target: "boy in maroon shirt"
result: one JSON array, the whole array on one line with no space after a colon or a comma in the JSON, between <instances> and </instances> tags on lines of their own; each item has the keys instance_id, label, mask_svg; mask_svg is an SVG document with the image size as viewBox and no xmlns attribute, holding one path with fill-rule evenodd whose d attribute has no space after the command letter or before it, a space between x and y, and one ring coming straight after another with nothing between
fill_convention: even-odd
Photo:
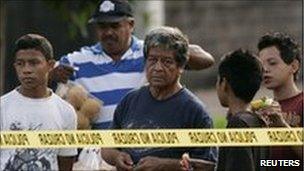
<instances>
[{"instance_id":1,"label":"boy in maroon shirt","mask_svg":"<svg viewBox=\"0 0 304 171\"><path fill-rule=\"evenodd\" d=\"M264 114L262 116L267 120L270 127L303 127L303 92L297 87L296 82L298 72L301 66L300 63L301 62L299 45L291 38L285 34L277 32L277 33L263 35L259 41L258 46L259 52L259 56L263 64L264 70L264 74L263 78L265 87L273 91L274 100L279 102L279 105L260 111ZM270 170L281 171L299 171L303 166L303 149L299 146L289 146L287 147L272 147L270 151L270 159L275 160L300 160L300 166L296 167L287 167L281 166L271 167Z\"/></svg>"}]
</instances>

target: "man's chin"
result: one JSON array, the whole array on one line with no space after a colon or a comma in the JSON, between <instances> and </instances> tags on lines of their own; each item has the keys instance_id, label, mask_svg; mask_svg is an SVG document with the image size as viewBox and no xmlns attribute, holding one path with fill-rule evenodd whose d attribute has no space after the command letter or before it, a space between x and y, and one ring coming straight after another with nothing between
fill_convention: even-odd
<instances>
[{"instance_id":1,"label":"man's chin","mask_svg":"<svg viewBox=\"0 0 304 171\"><path fill-rule=\"evenodd\" d=\"M21 87L24 89L30 90L31 89L36 89L37 85L36 84L22 83L21 82Z\"/></svg>"},{"instance_id":2,"label":"man's chin","mask_svg":"<svg viewBox=\"0 0 304 171\"><path fill-rule=\"evenodd\" d=\"M163 83L159 82L153 82L149 84L151 88L152 87L157 88L161 88L167 86Z\"/></svg>"},{"instance_id":3,"label":"man's chin","mask_svg":"<svg viewBox=\"0 0 304 171\"><path fill-rule=\"evenodd\" d=\"M108 43L103 45L103 49L108 53L114 53L118 51L118 49L114 47L117 46L117 43Z\"/></svg>"},{"instance_id":4,"label":"man's chin","mask_svg":"<svg viewBox=\"0 0 304 171\"><path fill-rule=\"evenodd\" d=\"M263 86L268 89L271 90L275 89L277 86L273 84L264 84Z\"/></svg>"}]
</instances>

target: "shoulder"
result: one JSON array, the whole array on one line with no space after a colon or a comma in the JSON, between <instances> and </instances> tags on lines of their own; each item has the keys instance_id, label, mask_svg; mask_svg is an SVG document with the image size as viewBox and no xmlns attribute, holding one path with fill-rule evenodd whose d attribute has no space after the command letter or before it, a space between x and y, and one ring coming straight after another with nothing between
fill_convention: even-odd
<instances>
[{"instance_id":1,"label":"shoulder","mask_svg":"<svg viewBox=\"0 0 304 171\"><path fill-rule=\"evenodd\" d=\"M259 118L256 114L248 112L243 112L245 113L239 113L235 115L229 117L228 120L228 127L264 127L265 125L264 121Z\"/></svg>"},{"instance_id":2,"label":"shoulder","mask_svg":"<svg viewBox=\"0 0 304 171\"><path fill-rule=\"evenodd\" d=\"M180 99L183 105L182 105L185 112L189 113L188 117L193 118L197 121L202 120L206 123L206 122L210 123L206 125L212 125L212 119L205 105L198 97L188 90L189 89L184 88L182 95L181 94Z\"/></svg>"},{"instance_id":3,"label":"shoulder","mask_svg":"<svg viewBox=\"0 0 304 171\"><path fill-rule=\"evenodd\" d=\"M132 44L132 48L131 46L132 50L142 50L144 46L144 41L140 39L135 36L132 36L132 42L133 40Z\"/></svg>"},{"instance_id":4,"label":"shoulder","mask_svg":"<svg viewBox=\"0 0 304 171\"><path fill-rule=\"evenodd\" d=\"M0 99L1 104L3 104L7 102L15 99L16 97L16 90L13 90L7 93L2 96L1 97L1 101Z\"/></svg>"},{"instance_id":5,"label":"shoulder","mask_svg":"<svg viewBox=\"0 0 304 171\"><path fill-rule=\"evenodd\" d=\"M149 87L144 86L143 87L137 88L134 89L128 92L122 99L119 103L117 108L131 108L131 106L136 105L143 102L147 96L148 88Z\"/></svg>"},{"instance_id":6,"label":"shoulder","mask_svg":"<svg viewBox=\"0 0 304 171\"><path fill-rule=\"evenodd\" d=\"M228 122L227 127L235 128L240 127L248 127L244 121L239 117L241 116L231 116L228 118Z\"/></svg>"},{"instance_id":7,"label":"shoulder","mask_svg":"<svg viewBox=\"0 0 304 171\"><path fill-rule=\"evenodd\" d=\"M102 49L100 43L98 43L88 46L84 46L79 49L81 50L74 51L65 55L61 57L64 59L66 59L72 62L81 63L87 62L93 60L90 58L93 58L97 56L102 54Z\"/></svg>"},{"instance_id":8,"label":"shoulder","mask_svg":"<svg viewBox=\"0 0 304 171\"><path fill-rule=\"evenodd\" d=\"M136 88L130 91L124 96L123 100L126 101L136 98L140 97L142 94L147 93L148 89L148 87L146 86L141 86L143 87Z\"/></svg>"},{"instance_id":9,"label":"shoulder","mask_svg":"<svg viewBox=\"0 0 304 171\"><path fill-rule=\"evenodd\" d=\"M130 60L130 59L134 60L135 59L139 59L143 60L144 59L143 50L143 44L144 46L143 40L141 40L134 36L132 36L132 43L129 50L131 52L130 55L126 56L125 60L126 59Z\"/></svg>"},{"instance_id":10,"label":"shoulder","mask_svg":"<svg viewBox=\"0 0 304 171\"><path fill-rule=\"evenodd\" d=\"M67 102L57 95L58 94L53 93L51 98L53 99L54 103L56 103L56 107L57 106L59 110L61 115L65 118L69 119L76 118L76 114L75 110L72 105Z\"/></svg>"},{"instance_id":11,"label":"shoulder","mask_svg":"<svg viewBox=\"0 0 304 171\"><path fill-rule=\"evenodd\" d=\"M202 110L206 110L206 105L195 95L189 90L186 88L184 88L182 95L182 99L185 100L186 104L192 107Z\"/></svg>"}]
</instances>

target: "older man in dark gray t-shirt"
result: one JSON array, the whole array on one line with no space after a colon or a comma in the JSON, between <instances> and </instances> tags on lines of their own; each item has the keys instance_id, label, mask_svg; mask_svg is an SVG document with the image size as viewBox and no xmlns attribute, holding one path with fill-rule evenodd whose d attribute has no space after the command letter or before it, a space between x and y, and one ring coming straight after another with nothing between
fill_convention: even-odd
<instances>
[{"instance_id":1,"label":"older man in dark gray t-shirt","mask_svg":"<svg viewBox=\"0 0 304 171\"><path fill-rule=\"evenodd\" d=\"M184 88L180 89L177 93L165 100L156 100L151 94L148 87L143 87L129 93L122 101L117 108L115 112L112 127L112 129L159 129L168 128L166 129L175 128L212 128L212 121L199 99L192 94L188 89ZM121 150L131 155L133 162L137 163L140 158L147 156L154 156L168 158L181 158L182 154L186 152L190 153L191 157L214 161L216 154L211 148L127 148Z\"/></svg>"},{"instance_id":2,"label":"older man in dark gray t-shirt","mask_svg":"<svg viewBox=\"0 0 304 171\"><path fill-rule=\"evenodd\" d=\"M188 58L188 41L179 29L168 27L162 27L151 31L146 37L144 46L145 66L146 75L149 85L142 87L127 94L116 108L112 125L112 129L143 129L147 128L152 129L177 128L212 128L212 120L205 110L202 103L188 90L181 85L179 81L181 75ZM103 149L102 154L104 159L111 164L116 166L117 170L147 170L151 171L170 170L183 170L179 161L183 153L188 152L191 157L212 161L216 161L216 153L215 148L208 147L202 148L188 148L131 148L119 150L115 149ZM134 163L137 166L134 168Z\"/></svg>"}]
</instances>

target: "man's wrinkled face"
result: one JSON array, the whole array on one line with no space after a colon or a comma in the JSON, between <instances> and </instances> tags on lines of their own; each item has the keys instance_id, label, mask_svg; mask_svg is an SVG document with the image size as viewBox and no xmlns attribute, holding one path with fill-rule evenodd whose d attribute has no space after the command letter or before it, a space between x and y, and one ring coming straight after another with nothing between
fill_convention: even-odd
<instances>
[{"instance_id":1,"label":"man's wrinkled face","mask_svg":"<svg viewBox=\"0 0 304 171\"><path fill-rule=\"evenodd\" d=\"M33 89L37 87L43 85L41 86L47 85L49 71L53 68L54 62L55 61L51 60L47 61L43 54L39 51L34 49L27 49L23 50L20 50L16 52L14 66L19 80L21 84L21 86L27 89Z\"/></svg>"},{"instance_id":2,"label":"man's wrinkled face","mask_svg":"<svg viewBox=\"0 0 304 171\"><path fill-rule=\"evenodd\" d=\"M104 50L109 54L119 54L128 47L132 32L133 32L134 26L134 20L125 19L119 22L107 23L100 23L96 24L96 30L97 36Z\"/></svg>"},{"instance_id":3,"label":"man's wrinkled face","mask_svg":"<svg viewBox=\"0 0 304 171\"><path fill-rule=\"evenodd\" d=\"M280 86L284 84L288 79L293 78L294 70L292 66L285 63L282 59L280 55L280 51L274 46L273 46L262 49L259 53L259 56L262 62L264 70L263 78L263 82L267 89L273 89Z\"/></svg>"},{"instance_id":4,"label":"man's wrinkled face","mask_svg":"<svg viewBox=\"0 0 304 171\"><path fill-rule=\"evenodd\" d=\"M178 66L178 65L175 59L175 51L171 50L167 50L157 47L153 47L151 48L150 48L147 55L146 64L146 74L148 82L151 87L155 87L162 88L169 87L177 83L179 78L183 71L183 68Z\"/></svg>"}]
</instances>

